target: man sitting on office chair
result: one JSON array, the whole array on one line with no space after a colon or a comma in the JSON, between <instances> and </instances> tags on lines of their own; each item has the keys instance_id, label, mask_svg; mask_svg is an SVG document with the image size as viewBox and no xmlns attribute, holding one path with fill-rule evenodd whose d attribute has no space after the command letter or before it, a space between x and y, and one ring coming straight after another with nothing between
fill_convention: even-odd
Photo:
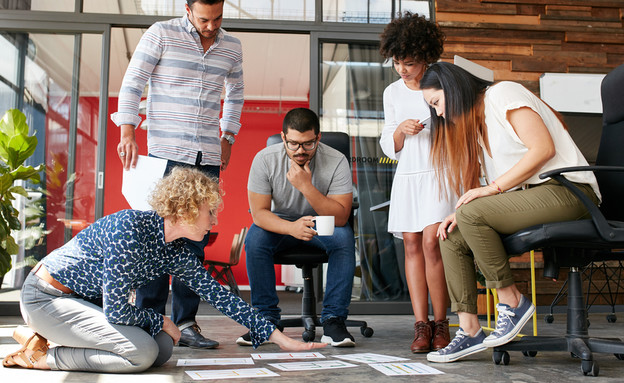
<instances>
[{"instance_id":1,"label":"man sitting on office chair","mask_svg":"<svg viewBox=\"0 0 624 383\"><path fill-rule=\"evenodd\" d=\"M324 333L321 342L340 347L355 346L354 338L347 330L344 322L347 316L351 297L355 262L354 234L348 223L352 204L352 178L347 158L340 152L320 142L320 126L318 116L307 108L296 108L287 113L283 122L282 140L285 144L268 146L256 155L251 166L248 183L248 197L254 223L250 227L245 242L247 269L251 290L251 304L270 321L276 323L280 320L273 257L278 251L299 246L304 243L326 250L329 256L326 287L321 317ZM334 216L336 228L332 236L315 236L313 216ZM238 345L252 345L248 332L237 340Z\"/></svg>"}]
</instances>

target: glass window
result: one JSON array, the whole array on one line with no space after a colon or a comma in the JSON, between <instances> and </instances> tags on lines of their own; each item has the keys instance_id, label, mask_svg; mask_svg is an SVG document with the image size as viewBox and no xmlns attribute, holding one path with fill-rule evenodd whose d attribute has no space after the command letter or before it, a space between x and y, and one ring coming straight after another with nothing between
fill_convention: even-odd
<instances>
[{"instance_id":1,"label":"glass window","mask_svg":"<svg viewBox=\"0 0 624 383\"><path fill-rule=\"evenodd\" d=\"M226 0L224 4L224 18L239 19L259 19L282 20L314 21L315 0ZM112 13L146 15L177 16L185 15L185 8L186 0L124 0L112 2L97 0L84 0L84 12L99 13Z\"/></svg>"},{"instance_id":2,"label":"glass window","mask_svg":"<svg viewBox=\"0 0 624 383\"><path fill-rule=\"evenodd\" d=\"M0 114L7 110L16 107L16 93L18 89L18 80L17 76L19 63L18 60L18 49L13 41L15 40L13 35L5 34L7 35L0 35L0 51L3 52L3 60L0 61Z\"/></svg>"},{"instance_id":3,"label":"glass window","mask_svg":"<svg viewBox=\"0 0 624 383\"><path fill-rule=\"evenodd\" d=\"M15 55L14 59L4 62L0 68L0 77L5 78L16 77L18 67L23 64L23 105L21 109L26 115L31 132L36 132L38 144L34 153L27 161L28 165L46 164L46 173L41 184L29 186L38 190L32 194L38 196L32 201L21 201L20 211L33 211L32 206L40 207L41 216L27 219L45 232L40 241L33 238L26 238L22 244L27 248L17 257L32 256L38 260L54 249L58 248L84 227L94 221L95 211L94 198L98 127L101 56L101 35L82 35L80 52L75 51L76 35L46 34L17 34L3 35L12 36L14 41L27 41L26 49L17 49L10 39L0 40L3 52ZM11 88L1 81L0 86L0 105L4 110L14 106L15 93L20 87ZM21 272L11 269L13 285L18 287L23 279ZM74 60L78 52L81 56L78 82L75 78ZM73 90L75 85L79 86L76 101ZM34 235L39 235L42 231L30 229ZM76 148L70 147L75 136ZM77 104L77 111L72 115L72 110ZM77 114L77 121L72 121L72 116Z\"/></svg>"},{"instance_id":4,"label":"glass window","mask_svg":"<svg viewBox=\"0 0 624 383\"><path fill-rule=\"evenodd\" d=\"M3 58L0 62L0 74L2 77L2 81L6 83L7 82L13 85L17 85L18 49L15 44L6 38L12 38L8 35L5 36L0 36L0 50L2 53Z\"/></svg>"},{"instance_id":5,"label":"glass window","mask_svg":"<svg viewBox=\"0 0 624 383\"><path fill-rule=\"evenodd\" d=\"M361 277L354 280L354 295L365 301L385 300L403 301L408 299L408 292L404 274L404 255L402 242L387 232L388 211L383 208L374 208L389 201L393 175L396 163L385 157L379 145L379 140L383 127L383 92L386 86L397 78L388 64L384 64L376 44L357 43L339 44L326 42L322 44L321 81L321 130L326 131L343 131L350 135L354 143L352 150L352 168L356 192L355 196L359 204L354 223L357 253Z\"/></svg>"},{"instance_id":6,"label":"glass window","mask_svg":"<svg viewBox=\"0 0 624 383\"><path fill-rule=\"evenodd\" d=\"M423 14L429 17L429 1L417 0L396 0L392 1L382 0L323 0L323 21L332 22L366 23L377 24L385 24L389 22L393 13L397 13L408 10L416 13Z\"/></svg>"},{"instance_id":7,"label":"glass window","mask_svg":"<svg viewBox=\"0 0 624 383\"><path fill-rule=\"evenodd\" d=\"M39 11L71 12L75 11L75 0L56 0L52 1L48 0L33 0L29 1L23 1L9 2L9 4L13 3L17 3L19 7L11 9L27 9ZM28 6L28 3L30 3L30 8L23 8Z\"/></svg>"}]
</instances>

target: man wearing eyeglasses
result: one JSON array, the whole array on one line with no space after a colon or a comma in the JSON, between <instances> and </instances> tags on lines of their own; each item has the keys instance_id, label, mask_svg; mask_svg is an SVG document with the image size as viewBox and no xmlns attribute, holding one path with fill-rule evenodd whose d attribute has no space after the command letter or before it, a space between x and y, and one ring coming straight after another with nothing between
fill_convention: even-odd
<instances>
[{"instance_id":1,"label":"man wearing eyeglasses","mask_svg":"<svg viewBox=\"0 0 624 383\"><path fill-rule=\"evenodd\" d=\"M329 256L326 287L321 316L324 334L320 341L339 347L355 346L354 337L347 331L344 321L348 315L355 265L355 252L353 231L348 223L352 202L352 178L347 158L340 152L320 142L321 137L319 120L314 112L305 108L296 108L287 113L283 121L282 144L269 146L256 154L251 167L248 182L248 195L253 221L245 240L247 267L251 290L251 304L269 320L277 324L280 319L279 302L275 287L275 275L273 255L282 250L295 247L305 243L326 250ZM335 216L335 227L333 236L317 236L314 228L313 216ZM251 345L251 334L247 333L236 340L238 345Z\"/></svg>"}]
</instances>

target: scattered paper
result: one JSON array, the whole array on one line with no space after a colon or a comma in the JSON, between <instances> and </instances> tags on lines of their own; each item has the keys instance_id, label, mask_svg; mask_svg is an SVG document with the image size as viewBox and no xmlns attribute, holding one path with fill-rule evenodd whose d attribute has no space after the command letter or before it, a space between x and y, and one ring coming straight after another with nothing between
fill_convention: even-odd
<instances>
[{"instance_id":1,"label":"scattered paper","mask_svg":"<svg viewBox=\"0 0 624 383\"><path fill-rule=\"evenodd\" d=\"M196 366L219 365L241 365L239 364L248 365L253 365L254 363L251 358L206 358L202 359L179 359L177 362L177 366Z\"/></svg>"},{"instance_id":2,"label":"scattered paper","mask_svg":"<svg viewBox=\"0 0 624 383\"><path fill-rule=\"evenodd\" d=\"M427 375L444 374L444 373L434 368L428 366L421 363L402 363L388 363L370 364L369 366L379 371L388 376L413 375Z\"/></svg>"},{"instance_id":3,"label":"scattered paper","mask_svg":"<svg viewBox=\"0 0 624 383\"><path fill-rule=\"evenodd\" d=\"M285 371L300 371L313 370L332 369L353 367L357 367L357 365L349 363L339 360L329 360L325 361L301 362L292 362L282 363L268 364L271 366L280 370Z\"/></svg>"},{"instance_id":4,"label":"scattered paper","mask_svg":"<svg viewBox=\"0 0 624 383\"><path fill-rule=\"evenodd\" d=\"M167 160L154 157L142 156L139 154L136 167L123 171L122 193L132 209L145 211L152 209L148 202L148 198L154 188L157 181L163 177L167 164Z\"/></svg>"},{"instance_id":5,"label":"scattered paper","mask_svg":"<svg viewBox=\"0 0 624 383\"><path fill-rule=\"evenodd\" d=\"M409 359L399 357L391 356L372 353L355 353L357 354L339 355L334 355L334 357L345 360L369 364L378 363L392 362L405 361Z\"/></svg>"},{"instance_id":6,"label":"scattered paper","mask_svg":"<svg viewBox=\"0 0 624 383\"><path fill-rule=\"evenodd\" d=\"M207 380L220 379L243 378L249 378L272 377L278 376L280 375L266 368L253 368L251 369L206 370L188 371L184 371L194 380Z\"/></svg>"},{"instance_id":7,"label":"scattered paper","mask_svg":"<svg viewBox=\"0 0 624 383\"><path fill-rule=\"evenodd\" d=\"M306 352L298 353L267 353L251 354L252 358L258 360L281 359L305 359L322 358L326 358L322 354L314 352Z\"/></svg>"}]
</instances>

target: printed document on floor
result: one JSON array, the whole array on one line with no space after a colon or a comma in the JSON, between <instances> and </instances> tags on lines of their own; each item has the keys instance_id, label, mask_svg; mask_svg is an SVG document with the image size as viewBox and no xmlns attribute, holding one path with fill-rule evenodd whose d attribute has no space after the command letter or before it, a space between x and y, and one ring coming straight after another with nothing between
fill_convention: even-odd
<instances>
[{"instance_id":1,"label":"printed document on floor","mask_svg":"<svg viewBox=\"0 0 624 383\"><path fill-rule=\"evenodd\" d=\"M353 367L358 367L358 365L353 364L339 360L328 360L324 361L302 362L271 363L269 365L280 370L285 371L306 371L328 369L346 368Z\"/></svg>"},{"instance_id":2,"label":"printed document on floor","mask_svg":"<svg viewBox=\"0 0 624 383\"><path fill-rule=\"evenodd\" d=\"M393 363L389 363L371 364L369 366L379 371L388 376L415 375L429 375L444 374L443 372L436 369L428 366L421 363L404 363L397 362Z\"/></svg>"},{"instance_id":3,"label":"printed document on floor","mask_svg":"<svg viewBox=\"0 0 624 383\"><path fill-rule=\"evenodd\" d=\"M354 362L366 363L367 364L380 363L391 362L406 361L410 359L400 357L370 353L355 353L357 354L338 355L334 355L335 358L337 358Z\"/></svg>"},{"instance_id":4,"label":"printed document on floor","mask_svg":"<svg viewBox=\"0 0 624 383\"><path fill-rule=\"evenodd\" d=\"M205 358L203 359L178 359L176 366L196 366L219 365L254 365L252 358Z\"/></svg>"},{"instance_id":5,"label":"printed document on floor","mask_svg":"<svg viewBox=\"0 0 624 383\"><path fill-rule=\"evenodd\" d=\"M263 353L251 354L252 358L256 360L284 359L305 359L322 358L326 357L321 354L316 352L294 352L292 353Z\"/></svg>"},{"instance_id":6,"label":"printed document on floor","mask_svg":"<svg viewBox=\"0 0 624 383\"><path fill-rule=\"evenodd\" d=\"M253 368L251 369L237 369L215 370L208 370L186 371L186 374L190 376L194 380L206 380L223 379L246 378L275 377L280 376L280 375L266 368Z\"/></svg>"}]
</instances>

